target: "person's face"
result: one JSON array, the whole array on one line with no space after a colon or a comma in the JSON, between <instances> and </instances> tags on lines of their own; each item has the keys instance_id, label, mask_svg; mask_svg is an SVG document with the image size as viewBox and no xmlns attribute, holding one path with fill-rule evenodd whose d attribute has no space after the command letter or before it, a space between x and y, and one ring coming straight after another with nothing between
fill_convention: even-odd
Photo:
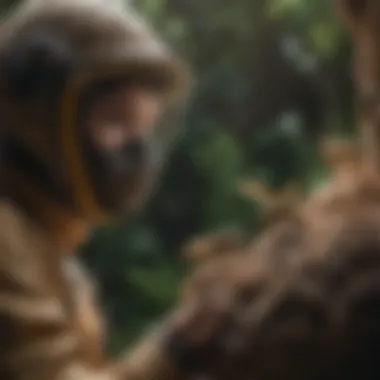
<instances>
[{"instance_id":1,"label":"person's face","mask_svg":"<svg viewBox=\"0 0 380 380\"><path fill-rule=\"evenodd\" d=\"M95 191L96 198L100 205L107 210L117 214L122 213L136 207L147 194L152 185L157 169L157 157L154 157L155 145L161 143L157 140L158 130L166 108L165 99L159 91L153 87L126 84L112 86L95 93L85 107L84 118L80 126L82 143L84 147L85 157Z\"/></svg>"}]
</instances>

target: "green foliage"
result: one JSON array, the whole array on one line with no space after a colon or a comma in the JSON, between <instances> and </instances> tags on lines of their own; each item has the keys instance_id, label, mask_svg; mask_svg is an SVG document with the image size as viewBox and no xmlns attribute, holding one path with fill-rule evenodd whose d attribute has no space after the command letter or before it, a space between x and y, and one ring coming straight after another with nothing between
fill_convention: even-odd
<instances>
[{"instance_id":1,"label":"green foliage","mask_svg":"<svg viewBox=\"0 0 380 380\"><path fill-rule=\"evenodd\" d=\"M174 266L170 263L163 262L161 265L154 268L130 268L128 271L128 275L131 280L132 284L139 288L141 292L149 295L164 310L172 305L173 301L176 297L178 292L178 286L181 280L183 272L176 266Z\"/></svg>"}]
</instances>

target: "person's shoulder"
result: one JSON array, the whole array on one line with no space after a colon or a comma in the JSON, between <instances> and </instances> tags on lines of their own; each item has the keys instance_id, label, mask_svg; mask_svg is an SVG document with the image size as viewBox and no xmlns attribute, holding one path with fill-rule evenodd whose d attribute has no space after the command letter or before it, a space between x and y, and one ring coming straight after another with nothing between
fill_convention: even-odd
<instances>
[{"instance_id":1,"label":"person's shoulder","mask_svg":"<svg viewBox=\"0 0 380 380\"><path fill-rule=\"evenodd\" d=\"M19 263L27 264L27 263L35 265L38 260L39 252L45 251L44 246L44 242L36 227L22 210L14 204L6 200L0 200L0 264L1 268L12 266L12 263L19 267Z\"/></svg>"},{"instance_id":2,"label":"person's shoulder","mask_svg":"<svg viewBox=\"0 0 380 380\"><path fill-rule=\"evenodd\" d=\"M7 241L9 245L10 244L14 244L18 245L25 238L27 234L28 226L27 218L18 207L11 202L7 200L0 200L0 244L4 245Z\"/></svg>"}]
</instances>

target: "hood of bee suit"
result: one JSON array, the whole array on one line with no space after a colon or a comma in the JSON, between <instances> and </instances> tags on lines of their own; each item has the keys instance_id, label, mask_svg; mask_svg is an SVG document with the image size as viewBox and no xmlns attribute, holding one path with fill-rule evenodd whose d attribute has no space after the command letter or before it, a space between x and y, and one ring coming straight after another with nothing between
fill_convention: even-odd
<instances>
[{"instance_id":1,"label":"hood of bee suit","mask_svg":"<svg viewBox=\"0 0 380 380\"><path fill-rule=\"evenodd\" d=\"M178 60L150 27L131 7L125 7L122 1L106 0L30 0L21 5L19 9L2 23L0 27L0 49L4 49L7 44L11 44L27 31L28 35L32 31L47 31L53 36L64 39L71 50L83 67L92 70L109 65L122 66L125 70L128 65L134 67L137 63L161 69L171 76L173 91L186 90L189 83L189 74L183 63Z\"/></svg>"},{"instance_id":2,"label":"hood of bee suit","mask_svg":"<svg viewBox=\"0 0 380 380\"><path fill-rule=\"evenodd\" d=\"M60 102L59 121L59 139L62 143L63 161L69 175L69 179L76 205L91 219L106 219L105 213L98 206L84 160L82 149L78 141L77 122L79 98L92 83L127 74L130 69L133 73L137 68L143 72L159 73L168 83L168 96L175 101L182 100L187 93L190 80L188 70L157 37L147 24L129 7L125 7L122 1L104 0L29 0L23 4L4 20L0 28L0 51L5 50L34 31L56 38L64 42L75 59L72 70L66 79Z\"/></svg>"}]
</instances>

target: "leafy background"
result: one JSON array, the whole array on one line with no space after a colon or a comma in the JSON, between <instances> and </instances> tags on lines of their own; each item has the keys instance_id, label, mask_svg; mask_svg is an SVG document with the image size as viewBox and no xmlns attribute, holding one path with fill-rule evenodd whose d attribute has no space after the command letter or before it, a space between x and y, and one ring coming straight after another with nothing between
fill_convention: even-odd
<instances>
[{"instance_id":1,"label":"leafy background","mask_svg":"<svg viewBox=\"0 0 380 380\"><path fill-rule=\"evenodd\" d=\"M98 231L82 251L85 262L98 279L103 309L109 320L111 350L117 351L134 340L151 322L160 317L175 301L180 283L188 268L179 255L181 245L191 236L225 226L239 226L254 233L259 227L259 208L236 194L236 181L241 177L250 176L258 178L269 187L279 187L291 180L296 180L308 189L324 176L316 150L318 138L327 134L353 134L354 107L352 101L352 85L350 77L350 44L332 9L331 0L207 0L130 0L156 28L162 36L190 63L198 79L196 90L190 102L184 123L186 127L183 138L174 145L162 179L153 199L139 219L116 228ZM7 1L0 5L4 10L15 1Z\"/></svg>"}]
</instances>

